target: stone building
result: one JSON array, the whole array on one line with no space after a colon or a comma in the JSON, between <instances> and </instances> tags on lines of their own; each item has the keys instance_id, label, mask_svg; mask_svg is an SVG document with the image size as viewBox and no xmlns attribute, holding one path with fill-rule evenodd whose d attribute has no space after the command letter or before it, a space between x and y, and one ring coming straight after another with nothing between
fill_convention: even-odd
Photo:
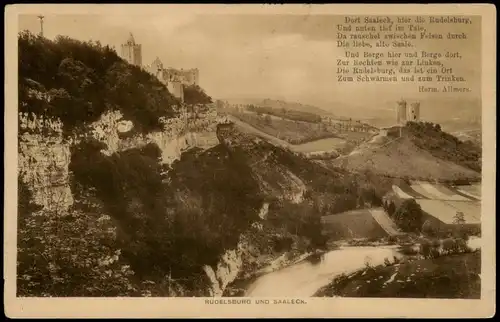
<instances>
[{"instance_id":1,"label":"stone building","mask_svg":"<svg viewBox=\"0 0 500 322\"><path fill-rule=\"evenodd\" d=\"M184 101L184 86L199 85L199 71L197 68L187 69L176 69L171 67L166 68L158 57L149 65L142 65L142 49L141 44L136 43L131 32L128 39L124 44L121 45L121 57L128 62L141 67L145 70L154 75L164 84L165 84L170 93L182 101Z\"/></svg>"},{"instance_id":2,"label":"stone building","mask_svg":"<svg viewBox=\"0 0 500 322\"><path fill-rule=\"evenodd\" d=\"M418 122L420 119L420 102L415 102L411 104L410 103L410 107L408 111L407 120L410 121Z\"/></svg>"},{"instance_id":3,"label":"stone building","mask_svg":"<svg viewBox=\"0 0 500 322\"><path fill-rule=\"evenodd\" d=\"M396 113L396 115L397 123L403 125L406 123L407 119L407 103L405 100L401 100L397 102Z\"/></svg>"},{"instance_id":4,"label":"stone building","mask_svg":"<svg viewBox=\"0 0 500 322\"><path fill-rule=\"evenodd\" d=\"M121 50L120 54L121 58L125 60L129 63L138 66L142 66L142 48L141 44L137 44L131 32L126 42L127 43L121 44Z\"/></svg>"}]
</instances>

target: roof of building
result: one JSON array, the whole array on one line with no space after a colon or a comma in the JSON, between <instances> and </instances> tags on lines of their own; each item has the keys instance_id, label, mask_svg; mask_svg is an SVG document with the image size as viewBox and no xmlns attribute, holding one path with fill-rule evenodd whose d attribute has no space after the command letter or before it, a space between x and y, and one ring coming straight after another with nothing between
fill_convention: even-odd
<instances>
[{"instance_id":1,"label":"roof of building","mask_svg":"<svg viewBox=\"0 0 500 322\"><path fill-rule=\"evenodd\" d=\"M135 40L132 33L130 31L129 36L127 42L128 43L130 43L135 44Z\"/></svg>"}]
</instances>

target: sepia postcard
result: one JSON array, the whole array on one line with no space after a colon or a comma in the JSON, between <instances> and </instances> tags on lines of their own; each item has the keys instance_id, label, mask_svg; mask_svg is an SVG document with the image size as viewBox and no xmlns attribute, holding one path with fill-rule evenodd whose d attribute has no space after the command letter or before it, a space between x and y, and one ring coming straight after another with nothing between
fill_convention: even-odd
<instances>
[{"instance_id":1,"label":"sepia postcard","mask_svg":"<svg viewBox=\"0 0 500 322\"><path fill-rule=\"evenodd\" d=\"M496 295L495 208L496 134L496 13L494 5L482 4L356 4L244 4L16 4L5 8L5 121L4 248L5 314L12 318L41 318L298 317L302 318L355 317L457 318L494 316Z\"/></svg>"}]
</instances>

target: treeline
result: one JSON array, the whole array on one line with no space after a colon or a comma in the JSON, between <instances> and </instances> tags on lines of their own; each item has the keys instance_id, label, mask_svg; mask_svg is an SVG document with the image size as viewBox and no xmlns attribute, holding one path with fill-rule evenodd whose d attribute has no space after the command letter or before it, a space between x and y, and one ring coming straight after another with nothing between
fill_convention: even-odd
<instances>
[{"instance_id":1,"label":"treeline","mask_svg":"<svg viewBox=\"0 0 500 322\"><path fill-rule=\"evenodd\" d=\"M95 121L107 110L120 110L125 118L133 122L137 130L145 132L161 128L158 118L175 116L174 106L179 104L178 100L168 92L167 88L154 77L139 67L129 64L120 58L110 46L103 46L98 42L83 42L60 35L53 41L25 31L18 34L19 56L19 112L31 112L49 117L59 117L63 123L65 131L70 131L76 127Z\"/></svg>"},{"instance_id":2,"label":"treeline","mask_svg":"<svg viewBox=\"0 0 500 322\"><path fill-rule=\"evenodd\" d=\"M292 120L297 121L301 121L313 123L317 123L321 122L321 116L311 113L293 110L288 110L284 108L278 109L273 108L269 107L256 106L251 104L247 106L247 110L254 112L258 114L267 114Z\"/></svg>"},{"instance_id":3,"label":"treeline","mask_svg":"<svg viewBox=\"0 0 500 322\"><path fill-rule=\"evenodd\" d=\"M461 141L456 137L441 130L440 125L427 122L407 122L405 129L411 134L411 138L414 144L423 149L428 151L434 156L438 158L453 162L481 173L481 147L470 141Z\"/></svg>"}]
</instances>

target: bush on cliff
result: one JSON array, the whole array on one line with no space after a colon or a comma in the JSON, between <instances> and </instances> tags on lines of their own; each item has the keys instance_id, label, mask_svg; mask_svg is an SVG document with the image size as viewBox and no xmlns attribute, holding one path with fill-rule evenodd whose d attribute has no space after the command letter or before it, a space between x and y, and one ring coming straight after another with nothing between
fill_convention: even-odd
<instances>
[{"instance_id":1,"label":"bush on cliff","mask_svg":"<svg viewBox=\"0 0 500 322\"><path fill-rule=\"evenodd\" d=\"M77 127L96 120L107 110L120 110L126 119L133 121L137 129L145 132L161 128L158 117L170 117L174 115L173 106L180 102L168 92L167 88L152 75L138 67L129 64L119 58L115 51L108 46L103 46L98 42L83 42L60 35L53 41L24 31L18 35L19 57L19 112L31 112L48 117L57 117L61 119L67 132Z\"/></svg>"}]
</instances>

